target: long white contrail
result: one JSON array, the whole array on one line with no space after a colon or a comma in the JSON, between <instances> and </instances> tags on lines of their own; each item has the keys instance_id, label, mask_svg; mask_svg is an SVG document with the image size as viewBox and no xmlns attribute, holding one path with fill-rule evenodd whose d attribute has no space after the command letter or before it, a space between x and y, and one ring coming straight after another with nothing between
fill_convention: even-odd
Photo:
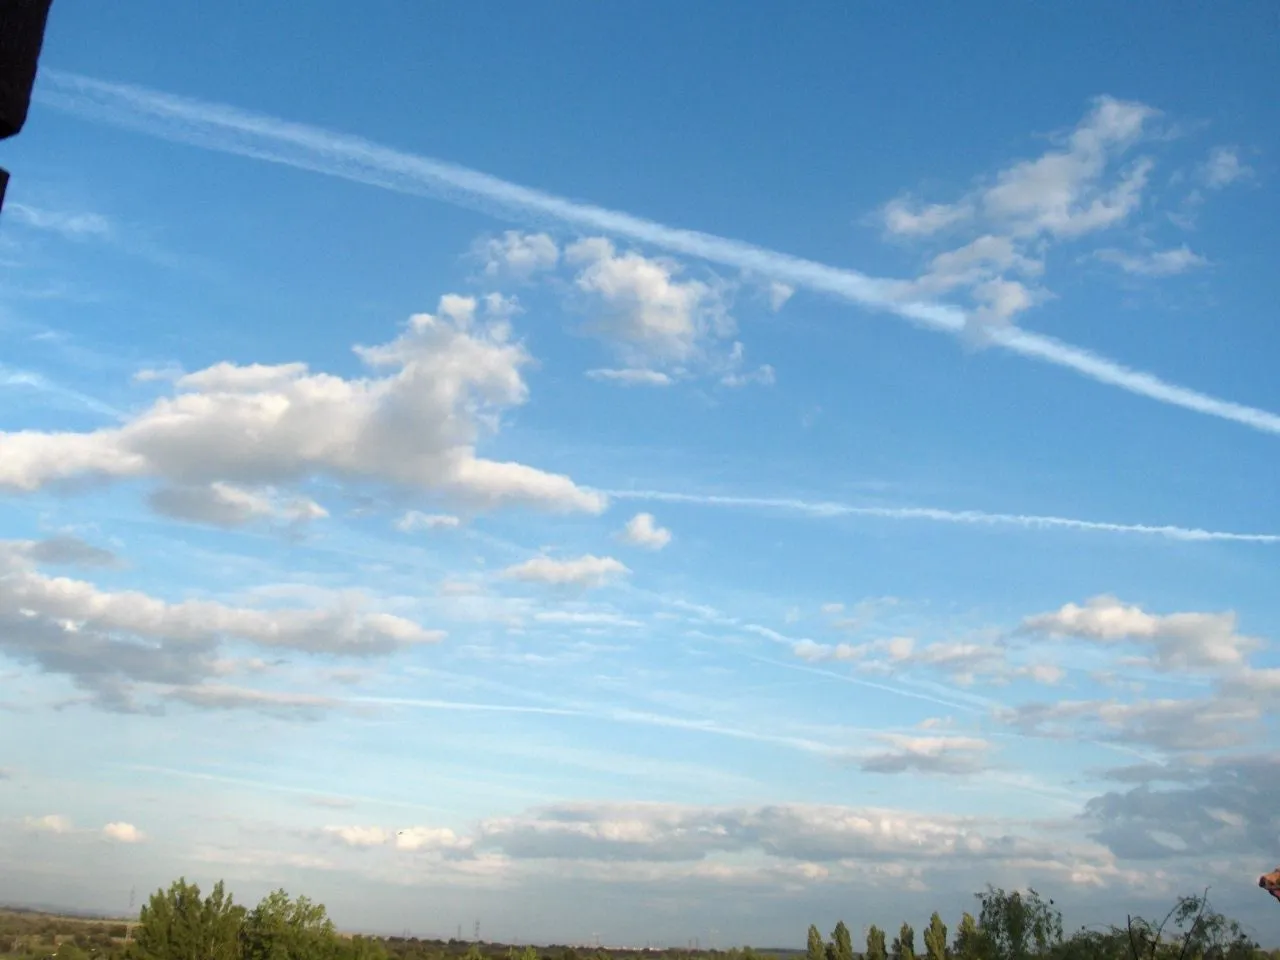
<instances>
[{"instance_id":1,"label":"long white contrail","mask_svg":"<svg viewBox=\"0 0 1280 960\"><path fill-rule=\"evenodd\" d=\"M309 170L414 195L427 195L521 219L550 219L627 238L888 312L930 329L957 334L965 329L966 313L955 306L927 302L903 302L896 292L901 284L714 235L671 227L625 213L559 197L446 162L389 148L358 137L138 86L108 82L66 72L44 69L34 95L43 104L81 116L171 140ZM997 328L987 334L991 342L1004 349L1075 371L1087 377L1158 401L1242 424L1264 432L1280 433L1280 414L1203 394L1050 337L1013 328Z\"/></svg>"},{"instance_id":2,"label":"long white contrail","mask_svg":"<svg viewBox=\"0 0 1280 960\"><path fill-rule=\"evenodd\" d=\"M610 499L689 504L732 508L777 510L819 517L855 516L899 520L922 520L959 524L1020 527L1026 529L1056 529L1154 536L1193 542L1216 541L1280 544L1280 534L1224 532L1177 526L1114 523L1053 516L995 513L971 510L960 511L927 507L893 507L861 506L829 501L811 501L802 499L732 496L664 491L619 489L603 491Z\"/></svg>"}]
</instances>

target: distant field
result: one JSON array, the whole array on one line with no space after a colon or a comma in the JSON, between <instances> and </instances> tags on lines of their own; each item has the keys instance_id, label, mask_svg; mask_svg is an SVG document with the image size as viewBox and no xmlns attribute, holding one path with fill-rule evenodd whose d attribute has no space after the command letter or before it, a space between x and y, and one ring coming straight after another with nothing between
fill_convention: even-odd
<instances>
[{"instance_id":1,"label":"distant field","mask_svg":"<svg viewBox=\"0 0 1280 960\"><path fill-rule=\"evenodd\" d=\"M123 949L132 920L89 913L24 907L0 906L0 960L104 960L117 956ZM605 955L611 957L679 955L683 958L732 956L738 951L597 948L580 946L547 945L537 947L541 960L564 960L579 957L583 960L595 960ZM377 937L393 960L415 960L426 957L451 959L464 957L473 946L469 941L410 938L396 936ZM756 953L760 959L789 960L805 952L790 948L757 948ZM506 960L511 945L499 943L480 943L479 950L487 958Z\"/></svg>"}]
</instances>

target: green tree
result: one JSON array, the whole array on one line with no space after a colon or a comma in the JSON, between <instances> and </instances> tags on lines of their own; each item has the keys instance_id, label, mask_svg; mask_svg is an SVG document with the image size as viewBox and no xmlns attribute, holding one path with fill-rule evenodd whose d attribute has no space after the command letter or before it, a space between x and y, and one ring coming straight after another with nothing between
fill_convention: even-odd
<instances>
[{"instance_id":1,"label":"green tree","mask_svg":"<svg viewBox=\"0 0 1280 960\"><path fill-rule=\"evenodd\" d=\"M54 955L57 960L89 960L87 952L81 947L73 942L64 942L58 948Z\"/></svg>"},{"instance_id":2,"label":"green tree","mask_svg":"<svg viewBox=\"0 0 1280 960\"><path fill-rule=\"evenodd\" d=\"M808 932L806 960L825 960L825 946L822 935L816 925L810 925Z\"/></svg>"},{"instance_id":3,"label":"green tree","mask_svg":"<svg viewBox=\"0 0 1280 960\"><path fill-rule=\"evenodd\" d=\"M1046 901L1032 888L1026 894L1016 891L1010 893L989 886L986 892L976 895L981 904L978 925L982 933L983 953L987 960L1026 960L1033 956L1042 955L1063 942L1061 915L1051 900Z\"/></svg>"},{"instance_id":4,"label":"green tree","mask_svg":"<svg viewBox=\"0 0 1280 960\"><path fill-rule=\"evenodd\" d=\"M245 918L241 936L241 960L331 960L339 953L340 941L323 905L314 903L303 895L294 900L282 888L267 895Z\"/></svg>"},{"instance_id":5,"label":"green tree","mask_svg":"<svg viewBox=\"0 0 1280 960\"><path fill-rule=\"evenodd\" d=\"M931 917L929 925L924 934L924 940L928 960L948 960L947 953L947 928L938 913L934 912Z\"/></svg>"},{"instance_id":6,"label":"green tree","mask_svg":"<svg viewBox=\"0 0 1280 960\"><path fill-rule=\"evenodd\" d=\"M915 960L914 937L914 930L908 923L903 923L898 936L894 940L892 948L892 960Z\"/></svg>"},{"instance_id":7,"label":"green tree","mask_svg":"<svg viewBox=\"0 0 1280 960\"><path fill-rule=\"evenodd\" d=\"M871 925L867 933L866 944L865 960L887 960L886 933L875 925Z\"/></svg>"},{"instance_id":8,"label":"green tree","mask_svg":"<svg viewBox=\"0 0 1280 960\"><path fill-rule=\"evenodd\" d=\"M954 960L984 960L987 953L983 936L973 915L966 911L963 915L958 929L952 951Z\"/></svg>"},{"instance_id":9,"label":"green tree","mask_svg":"<svg viewBox=\"0 0 1280 960\"><path fill-rule=\"evenodd\" d=\"M1167 954L1182 960L1253 960L1258 947L1237 922L1222 915L1211 906L1206 891L1205 895L1181 897L1161 922L1155 924L1140 917L1128 917L1124 928L1112 927L1111 932L1116 939L1122 939L1128 947L1129 960L1157 960Z\"/></svg>"},{"instance_id":10,"label":"green tree","mask_svg":"<svg viewBox=\"0 0 1280 960\"><path fill-rule=\"evenodd\" d=\"M854 960L854 954L850 932L842 920L837 923L832 935L832 940L835 950L835 960Z\"/></svg>"},{"instance_id":11,"label":"green tree","mask_svg":"<svg viewBox=\"0 0 1280 960\"><path fill-rule=\"evenodd\" d=\"M185 878L180 878L166 891L158 889L141 909L138 923L128 950L129 960L240 960L239 936L245 915L244 908L235 904L220 881L207 897L202 899L198 885L186 883Z\"/></svg>"}]
</instances>

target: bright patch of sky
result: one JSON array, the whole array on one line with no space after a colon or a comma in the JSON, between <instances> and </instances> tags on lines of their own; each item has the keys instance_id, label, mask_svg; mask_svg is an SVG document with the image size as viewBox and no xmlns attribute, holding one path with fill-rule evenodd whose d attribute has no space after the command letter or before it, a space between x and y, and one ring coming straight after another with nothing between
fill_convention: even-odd
<instances>
[{"instance_id":1,"label":"bright patch of sky","mask_svg":"<svg viewBox=\"0 0 1280 960\"><path fill-rule=\"evenodd\" d=\"M546 10L381 3L309 12L147 2L118 6L55 2L31 120L3 158L13 176L0 227L0 853L0 899L124 910L130 888L224 877L244 901L281 884L324 901L342 926L446 936L477 918L495 939L687 942L798 944L808 924L922 922L935 907L954 918L986 882L1050 892L1080 924L1214 885L1216 905L1275 941L1276 917L1254 886L1276 835L1280 518L1275 244L1278 113L1268 5L1167 14L1162 5L906 9L573 3Z\"/></svg>"}]
</instances>

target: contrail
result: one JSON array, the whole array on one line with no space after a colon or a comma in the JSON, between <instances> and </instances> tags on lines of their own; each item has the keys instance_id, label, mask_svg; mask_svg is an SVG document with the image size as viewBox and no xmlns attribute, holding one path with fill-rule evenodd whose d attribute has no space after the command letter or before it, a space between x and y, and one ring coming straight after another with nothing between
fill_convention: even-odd
<instances>
[{"instance_id":1,"label":"contrail","mask_svg":"<svg viewBox=\"0 0 1280 960\"><path fill-rule=\"evenodd\" d=\"M828 501L810 501L799 499L711 495L649 490L607 490L602 492L612 499L675 503L750 509L769 509L800 513L816 517L856 516L900 520L918 520L971 525L1012 526L1028 529L1061 529L1155 536L1190 542L1219 541L1270 544L1280 543L1280 534L1222 532L1168 525L1125 524L1051 516L994 513L972 510L959 511L926 507L888 507L860 506Z\"/></svg>"},{"instance_id":2,"label":"contrail","mask_svg":"<svg viewBox=\"0 0 1280 960\"><path fill-rule=\"evenodd\" d=\"M139 86L107 82L67 72L44 69L34 95L42 104L80 116L171 140L317 172L413 195L431 196L519 220L548 219L627 238L894 314L929 329L958 335L965 330L967 314L955 306L926 302L904 302L898 294L902 284L706 233L672 227L621 212L549 194L450 163L389 148L358 137ZM1280 433L1280 415L1189 389L1047 336L1012 328L996 328L986 333L990 342L1003 349L1074 371L1089 378L1153 400L1228 420L1265 432Z\"/></svg>"}]
</instances>

